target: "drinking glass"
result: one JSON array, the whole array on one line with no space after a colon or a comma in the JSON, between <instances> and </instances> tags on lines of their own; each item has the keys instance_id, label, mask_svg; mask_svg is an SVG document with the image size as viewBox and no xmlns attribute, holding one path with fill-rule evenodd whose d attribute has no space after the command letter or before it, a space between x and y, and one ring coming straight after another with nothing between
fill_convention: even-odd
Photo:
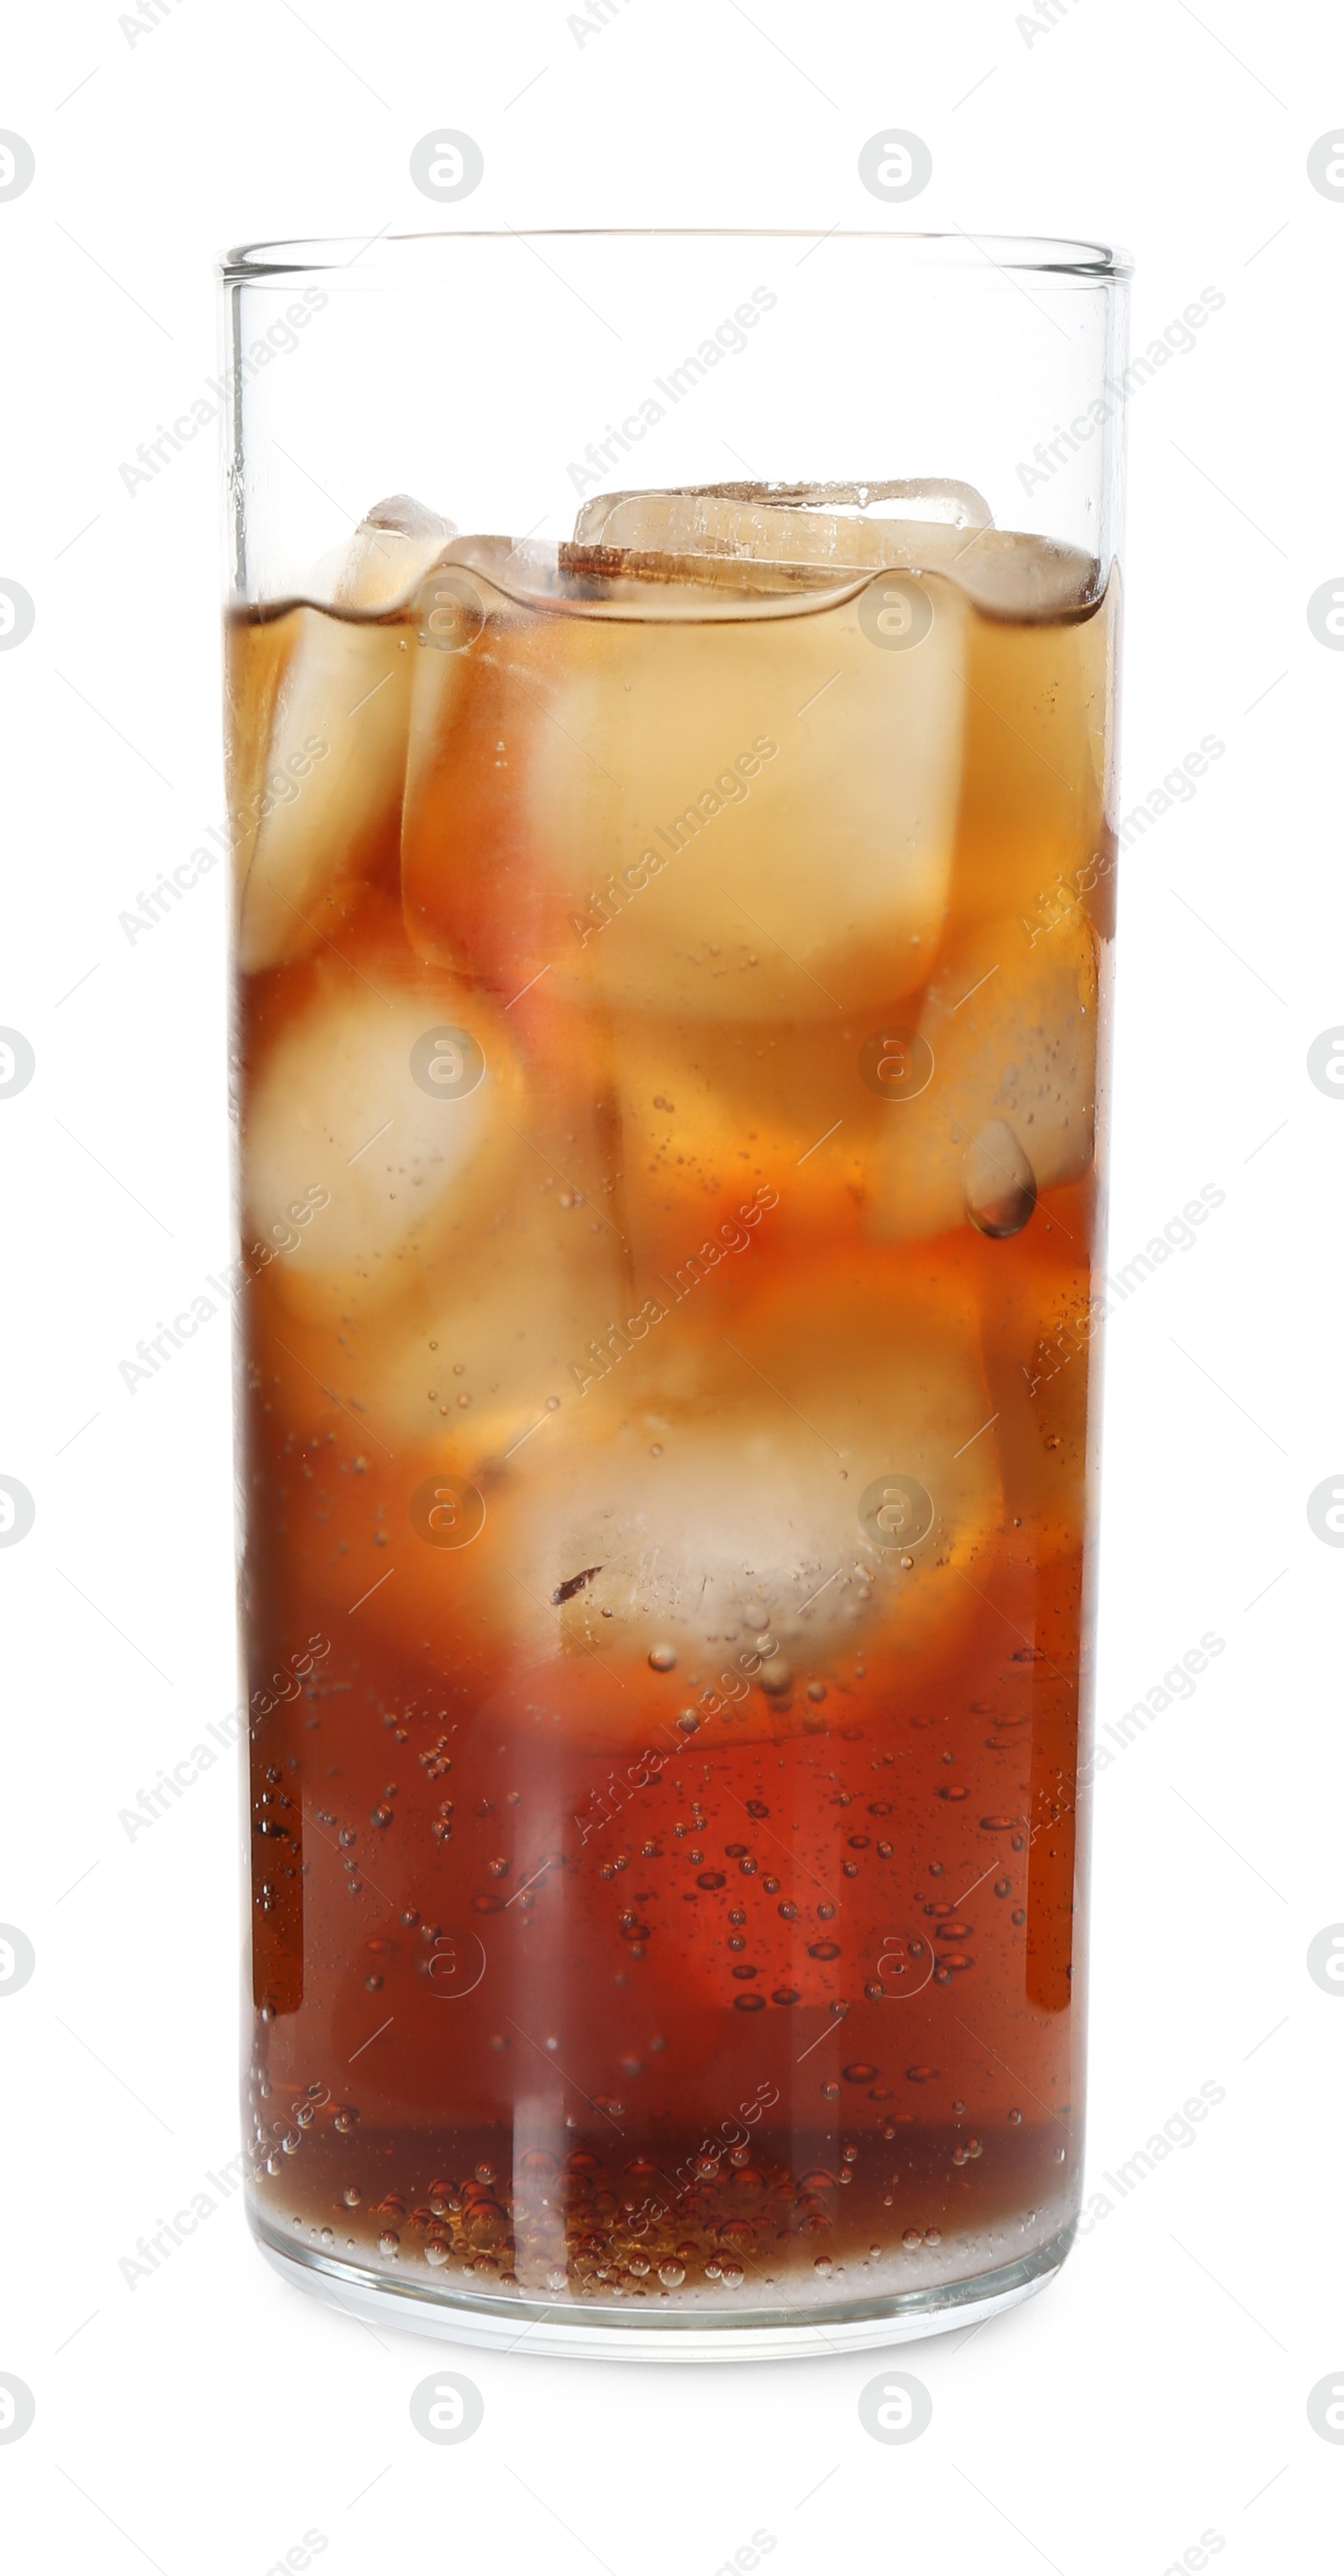
<instances>
[{"instance_id":1,"label":"drinking glass","mask_svg":"<svg viewBox=\"0 0 1344 2576\"><path fill-rule=\"evenodd\" d=\"M249 1715L251 1957L246 2097L252 2226L283 2273L367 2317L545 2352L728 2360L878 2345L991 2315L1047 2282L1070 2246L1081 2182L1084 1850L1077 1798L1093 1629L1103 1159L1115 880L1111 779L1124 377L1124 257L1087 243L865 233L465 233L240 249L223 271L231 335L229 789L235 868L243 1650Z\"/></svg>"}]
</instances>

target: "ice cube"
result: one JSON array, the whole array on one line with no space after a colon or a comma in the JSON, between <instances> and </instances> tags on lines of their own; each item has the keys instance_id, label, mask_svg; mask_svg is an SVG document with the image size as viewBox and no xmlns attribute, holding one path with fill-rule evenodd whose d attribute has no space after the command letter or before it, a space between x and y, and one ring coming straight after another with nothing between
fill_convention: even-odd
<instances>
[{"instance_id":1,"label":"ice cube","mask_svg":"<svg viewBox=\"0 0 1344 2576\"><path fill-rule=\"evenodd\" d=\"M885 566L941 572L990 615L1017 623L1058 620L1096 602L1103 590L1103 568L1085 551L1025 532L998 529L983 498L963 483L930 481L865 485L730 485L598 496L581 508L576 523L577 544L559 555L588 556L614 573L623 559L645 574L721 581L732 564L793 572L832 570L841 578Z\"/></svg>"},{"instance_id":2,"label":"ice cube","mask_svg":"<svg viewBox=\"0 0 1344 2576\"><path fill-rule=\"evenodd\" d=\"M609 494L584 503L576 519L575 540L581 545L656 551L674 555L719 555L791 563L829 563L868 568L944 559L955 551L956 533L993 527L992 514L981 496L964 483L937 480L805 485L734 484Z\"/></svg>"},{"instance_id":3,"label":"ice cube","mask_svg":"<svg viewBox=\"0 0 1344 2576\"><path fill-rule=\"evenodd\" d=\"M1111 920L1114 842L1108 830L1107 746L1113 697L1118 597L1113 586L1090 614L1040 619L1026 613L972 616L967 627L965 765L948 933L1018 910L1029 929L1044 932L1058 913L1083 903L1103 930ZM1034 560L1046 585L1050 568L1024 548L1017 561L1018 578Z\"/></svg>"},{"instance_id":4,"label":"ice cube","mask_svg":"<svg viewBox=\"0 0 1344 2576\"><path fill-rule=\"evenodd\" d=\"M475 574L483 622L458 653L418 654L401 846L407 927L421 954L488 972L509 995L545 972L556 992L638 1012L799 1021L883 1006L925 981L942 927L960 782L965 604L950 582L903 580L894 606L860 583L829 602L812 587L750 602L702 585L621 579L610 603L599 577L576 587L565 614L531 612Z\"/></svg>"},{"instance_id":5,"label":"ice cube","mask_svg":"<svg viewBox=\"0 0 1344 2576\"><path fill-rule=\"evenodd\" d=\"M629 1349L649 1331L643 1296L632 1290L624 1240L607 1208L552 1170L530 1138L510 1157L489 1154L491 1189L483 1223L469 1222L419 1246L413 1291L369 1331L344 1337L342 1352L329 1358L329 1381L338 1393L362 1407L391 1445L448 1443L474 1473L502 1464L516 1443L547 1442L555 1412L578 1394L574 1371L597 1376L600 1351Z\"/></svg>"},{"instance_id":6,"label":"ice cube","mask_svg":"<svg viewBox=\"0 0 1344 2576\"><path fill-rule=\"evenodd\" d=\"M233 783L236 882L239 887L238 959L245 973L272 967L311 950L343 890L396 850L409 708L411 656L403 626L373 622L413 590L452 535L450 524L401 497L379 505L356 533L335 584L336 608L302 606L288 612L279 681Z\"/></svg>"},{"instance_id":7,"label":"ice cube","mask_svg":"<svg viewBox=\"0 0 1344 2576\"><path fill-rule=\"evenodd\" d=\"M273 1399L328 1461L287 1536L315 1619L358 1611L362 1639L437 1690L447 1672L493 1721L578 1749L657 1749L663 1757L853 1723L869 1705L884 1721L940 1691L975 1627L1004 1548L1000 1455L969 1299L930 1294L918 1263L898 1252L877 1256L861 1289L844 1266L814 1262L778 1292L745 1303L729 1342L695 1324L693 1308L657 1299L641 1333L604 1332L606 1373L580 1392L571 1380L527 1422L515 1400L532 1361L512 1362L523 1281L516 1272L495 1307L495 1346L481 1351L500 1379L500 1404L424 1406L435 1425L410 1434L378 1411L378 1370L364 1367L359 1346L386 1338L287 1324L267 1375ZM424 1387L466 1386L452 1371L461 1311L407 1362L432 1365ZM530 1327L545 1344L544 1304L555 1283L536 1276ZM443 1496L441 1518L430 1528L428 1500Z\"/></svg>"},{"instance_id":8,"label":"ice cube","mask_svg":"<svg viewBox=\"0 0 1344 2576\"><path fill-rule=\"evenodd\" d=\"M250 1272L265 1270L282 1302L296 1313L316 1318L359 1318L414 1290L429 1259L447 1259L486 1226L506 1196L520 1155L521 1079L508 1028L486 996L441 974L399 990L369 958L382 990L331 960L317 967L310 997L267 1052L244 1117L245 1254Z\"/></svg>"},{"instance_id":9,"label":"ice cube","mask_svg":"<svg viewBox=\"0 0 1344 2576\"><path fill-rule=\"evenodd\" d=\"M624 548L644 567L658 557L690 574L710 563L832 568L841 578L865 569L908 567L944 573L984 610L1015 621L1059 618L1098 598L1102 585L1099 564L1084 552L1034 535L995 528L989 507L971 487L957 482L924 481L845 485L726 485L598 496L583 506L576 521L576 549L601 550L613 565Z\"/></svg>"},{"instance_id":10,"label":"ice cube","mask_svg":"<svg viewBox=\"0 0 1344 2576\"><path fill-rule=\"evenodd\" d=\"M612 1013L611 1046L622 1168L622 1221L637 1269L674 1276L689 1257L705 1265L727 1259L724 1276L757 1268L760 1246L856 1243L873 1146L885 1123L885 1107L854 1079L870 1022L841 1015L797 1021L695 1019Z\"/></svg>"},{"instance_id":11,"label":"ice cube","mask_svg":"<svg viewBox=\"0 0 1344 2576\"><path fill-rule=\"evenodd\" d=\"M673 1744L678 1714L698 1711L697 1742L803 1730L809 1679L830 1680L857 1652L904 1700L931 1686L965 1626L969 1575L977 1581L1002 1519L998 1461L972 1313L948 1298L935 1302L909 1264L897 1256L860 1290L844 1270L824 1264L743 1309L731 1338L698 1334L674 1299L632 1351L611 1353L607 1376L561 1406L553 1429L520 1451L492 1500L496 1547L527 1599L552 1605L554 1666L595 1658L626 1686L574 1724L616 1738L660 1707Z\"/></svg>"},{"instance_id":12,"label":"ice cube","mask_svg":"<svg viewBox=\"0 0 1344 2576\"><path fill-rule=\"evenodd\" d=\"M1098 1007L1098 946L1088 921L1076 910L1033 938L1018 918L1002 920L947 942L914 1031L932 1053L932 1069L925 1086L907 1097L897 1081L885 1106L875 1157L870 1229L878 1239L912 1240L970 1222L990 1236L1015 1234L1029 1221L1038 1193L1081 1179L1093 1160L1096 1103ZM902 1063L907 1033L893 1029L888 1062Z\"/></svg>"},{"instance_id":13,"label":"ice cube","mask_svg":"<svg viewBox=\"0 0 1344 2576\"><path fill-rule=\"evenodd\" d=\"M337 576L336 599L344 605L381 610L409 599L440 552L457 533L455 523L401 493L374 506L359 527Z\"/></svg>"}]
</instances>

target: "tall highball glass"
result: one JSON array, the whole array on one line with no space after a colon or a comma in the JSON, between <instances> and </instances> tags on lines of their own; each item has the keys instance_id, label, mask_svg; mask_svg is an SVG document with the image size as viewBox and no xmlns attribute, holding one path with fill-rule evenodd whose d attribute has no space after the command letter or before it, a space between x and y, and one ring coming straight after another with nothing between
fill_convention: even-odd
<instances>
[{"instance_id":1,"label":"tall highball glass","mask_svg":"<svg viewBox=\"0 0 1344 2576\"><path fill-rule=\"evenodd\" d=\"M1111 814L1125 294L1123 258L1087 243L832 233L484 233L258 246L232 255L228 725L235 875L243 1641L250 1726L248 2126L253 2227L287 2276L368 2316L543 2351L707 2360L874 2346L993 2313L1045 2283L1070 2245L1080 2181L1084 1878L1078 1790L1094 1598L1100 1210L1115 877Z\"/></svg>"}]
</instances>

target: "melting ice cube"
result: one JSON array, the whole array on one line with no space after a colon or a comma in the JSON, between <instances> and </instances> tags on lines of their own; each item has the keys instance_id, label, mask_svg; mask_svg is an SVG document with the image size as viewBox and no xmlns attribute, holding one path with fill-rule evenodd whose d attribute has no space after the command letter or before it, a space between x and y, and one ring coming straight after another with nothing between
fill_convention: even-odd
<instances>
[{"instance_id":1,"label":"melting ice cube","mask_svg":"<svg viewBox=\"0 0 1344 2576\"><path fill-rule=\"evenodd\" d=\"M892 1094L876 1146L872 1231L881 1239L913 1240L970 1221L989 1235L1012 1235L1029 1219L1038 1193L1082 1178L1093 1156L1097 1073L1097 947L1089 922L1077 910L1032 940L1019 919L1002 920L948 943L919 1017L917 1033L933 1056L927 1085L911 1097Z\"/></svg>"},{"instance_id":2,"label":"melting ice cube","mask_svg":"<svg viewBox=\"0 0 1344 2576\"><path fill-rule=\"evenodd\" d=\"M395 857L405 757L412 657L401 627L371 621L413 590L452 535L451 524L401 497L378 505L357 531L335 581L336 608L299 607L289 613L283 663L254 741L244 747L234 785L236 864L240 890L239 961L245 972L274 966L315 947L333 899L388 851Z\"/></svg>"},{"instance_id":3,"label":"melting ice cube","mask_svg":"<svg viewBox=\"0 0 1344 2576\"><path fill-rule=\"evenodd\" d=\"M876 1008L925 982L943 924L961 773L965 602L952 582L850 566L833 593L813 565L794 575L769 560L762 535L758 586L743 589L736 566L702 556L664 579L669 559L623 554L569 567L570 596L541 613L482 584L482 625L458 654L419 656L401 844L407 924L423 954L462 963L470 957L513 991L545 971L555 990L622 1008L741 1020L817 1020L847 1009Z\"/></svg>"},{"instance_id":4,"label":"melting ice cube","mask_svg":"<svg viewBox=\"0 0 1344 2576\"><path fill-rule=\"evenodd\" d=\"M336 967L322 967L312 996L267 1055L246 1114L247 1240L272 1252L267 1266L283 1299L303 1314L340 1316L370 1311L416 1285L424 1263L458 1236L482 1228L501 1199L522 1146L509 1117L517 1118L519 1081L511 1040L490 1001L440 975L418 991L380 991Z\"/></svg>"}]
</instances>

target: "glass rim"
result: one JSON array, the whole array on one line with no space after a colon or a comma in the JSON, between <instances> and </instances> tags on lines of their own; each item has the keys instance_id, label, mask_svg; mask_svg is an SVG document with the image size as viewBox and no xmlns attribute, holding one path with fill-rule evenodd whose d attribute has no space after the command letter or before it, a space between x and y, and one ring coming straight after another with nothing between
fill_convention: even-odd
<instances>
[{"instance_id":1,"label":"glass rim","mask_svg":"<svg viewBox=\"0 0 1344 2576\"><path fill-rule=\"evenodd\" d=\"M881 245L904 254L906 266L929 271L986 265L1001 273L1066 276L1094 284L1125 280L1133 276L1133 256L1122 247L1064 237L832 227L822 232L800 227L559 226L515 228L504 226L375 234L362 240L354 236L271 240L242 244L222 253L217 269L224 286L317 274L334 275L368 261L365 276L396 265L387 254L433 245L517 241L523 243L681 241L694 242L795 242Z\"/></svg>"}]
</instances>

